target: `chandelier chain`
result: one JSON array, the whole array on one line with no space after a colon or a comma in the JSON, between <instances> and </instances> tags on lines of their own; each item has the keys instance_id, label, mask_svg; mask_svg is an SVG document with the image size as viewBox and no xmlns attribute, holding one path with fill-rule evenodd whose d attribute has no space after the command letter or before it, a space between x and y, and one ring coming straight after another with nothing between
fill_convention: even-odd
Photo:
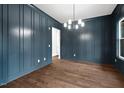
<instances>
[{"instance_id":1,"label":"chandelier chain","mask_svg":"<svg viewBox=\"0 0 124 93\"><path fill-rule=\"evenodd\" d=\"M73 4L73 22L75 19L75 4Z\"/></svg>"}]
</instances>

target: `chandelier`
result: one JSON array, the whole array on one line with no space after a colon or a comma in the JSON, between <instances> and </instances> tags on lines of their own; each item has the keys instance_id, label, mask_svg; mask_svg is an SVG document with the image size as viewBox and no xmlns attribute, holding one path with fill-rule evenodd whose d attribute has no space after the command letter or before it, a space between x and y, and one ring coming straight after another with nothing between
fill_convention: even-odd
<instances>
[{"instance_id":1,"label":"chandelier","mask_svg":"<svg viewBox=\"0 0 124 93\"><path fill-rule=\"evenodd\" d=\"M73 15L73 19L69 19L68 21L63 24L64 27L70 30L71 29L79 29L79 27L84 27L85 25L85 23L80 19L77 20L79 21L75 21L75 4L73 4L73 10L72 8Z\"/></svg>"}]
</instances>

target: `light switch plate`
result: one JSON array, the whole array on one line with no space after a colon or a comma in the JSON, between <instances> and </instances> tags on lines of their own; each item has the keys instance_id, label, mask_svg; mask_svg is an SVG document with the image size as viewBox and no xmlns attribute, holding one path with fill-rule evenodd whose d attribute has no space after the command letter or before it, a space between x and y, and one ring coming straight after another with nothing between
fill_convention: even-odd
<instances>
[{"instance_id":1,"label":"light switch plate","mask_svg":"<svg viewBox=\"0 0 124 93\"><path fill-rule=\"evenodd\" d=\"M49 29L50 31L50 26Z\"/></svg>"},{"instance_id":2,"label":"light switch plate","mask_svg":"<svg viewBox=\"0 0 124 93\"><path fill-rule=\"evenodd\" d=\"M115 61L116 62L117 62L116 58Z\"/></svg>"},{"instance_id":3,"label":"light switch plate","mask_svg":"<svg viewBox=\"0 0 124 93\"><path fill-rule=\"evenodd\" d=\"M49 43L48 47L51 47Z\"/></svg>"}]
</instances>

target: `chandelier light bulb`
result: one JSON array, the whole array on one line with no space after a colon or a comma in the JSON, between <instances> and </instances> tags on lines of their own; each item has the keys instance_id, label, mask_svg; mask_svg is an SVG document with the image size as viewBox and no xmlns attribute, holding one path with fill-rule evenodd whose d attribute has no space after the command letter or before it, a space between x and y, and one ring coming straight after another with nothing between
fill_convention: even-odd
<instances>
[{"instance_id":1,"label":"chandelier light bulb","mask_svg":"<svg viewBox=\"0 0 124 93\"><path fill-rule=\"evenodd\" d=\"M84 27L85 25L85 23L83 21L81 24L81 27Z\"/></svg>"},{"instance_id":2,"label":"chandelier light bulb","mask_svg":"<svg viewBox=\"0 0 124 93\"><path fill-rule=\"evenodd\" d=\"M77 25L75 25L75 29L78 29L80 27Z\"/></svg>"},{"instance_id":3,"label":"chandelier light bulb","mask_svg":"<svg viewBox=\"0 0 124 93\"><path fill-rule=\"evenodd\" d=\"M64 27L67 27L67 23L64 23Z\"/></svg>"},{"instance_id":4,"label":"chandelier light bulb","mask_svg":"<svg viewBox=\"0 0 124 93\"><path fill-rule=\"evenodd\" d=\"M71 29L71 25L68 25L68 29L70 30Z\"/></svg>"},{"instance_id":5,"label":"chandelier light bulb","mask_svg":"<svg viewBox=\"0 0 124 93\"><path fill-rule=\"evenodd\" d=\"M68 21L68 24L72 24L72 20L70 18Z\"/></svg>"},{"instance_id":6,"label":"chandelier light bulb","mask_svg":"<svg viewBox=\"0 0 124 93\"><path fill-rule=\"evenodd\" d=\"M82 20L80 18L78 21L78 24L81 24L82 22Z\"/></svg>"},{"instance_id":7,"label":"chandelier light bulb","mask_svg":"<svg viewBox=\"0 0 124 93\"><path fill-rule=\"evenodd\" d=\"M73 19L70 18L67 22L62 25L66 28L67 26L67 29L70 29L68 30L73 29L79 29L79 27L84 27L85 25L85 23L81 20L83 19L80 19L76 20L76 25L75 22L75 14L76 16L75 12L76 8L75 10L75 4L73 4L73 10L72 8L73 14Z\"/></svg>"}]
</instances>

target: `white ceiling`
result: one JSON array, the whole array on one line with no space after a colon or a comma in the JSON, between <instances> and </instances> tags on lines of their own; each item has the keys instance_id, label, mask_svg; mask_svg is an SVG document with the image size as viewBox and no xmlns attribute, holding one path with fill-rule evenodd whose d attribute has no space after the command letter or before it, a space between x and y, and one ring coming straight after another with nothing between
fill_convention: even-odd
<instances>
[{"instance_id":1,"label":"white ceiling","mask_svg":"<svg viewBox=\"0 0 124 93\"><path fill-rule=\"evenodd\" d=\"M107 15L111 14L114 9L115 9L116 5L117 4L76 4L75 7L75 17L76 21L78 19L85 19L95 17L106 15ZM57 20L62 23L67 22L68 19L73 18L73 5L71 4L36 4L34 5L43 11Z\"/></svg>"}]
</instances>

